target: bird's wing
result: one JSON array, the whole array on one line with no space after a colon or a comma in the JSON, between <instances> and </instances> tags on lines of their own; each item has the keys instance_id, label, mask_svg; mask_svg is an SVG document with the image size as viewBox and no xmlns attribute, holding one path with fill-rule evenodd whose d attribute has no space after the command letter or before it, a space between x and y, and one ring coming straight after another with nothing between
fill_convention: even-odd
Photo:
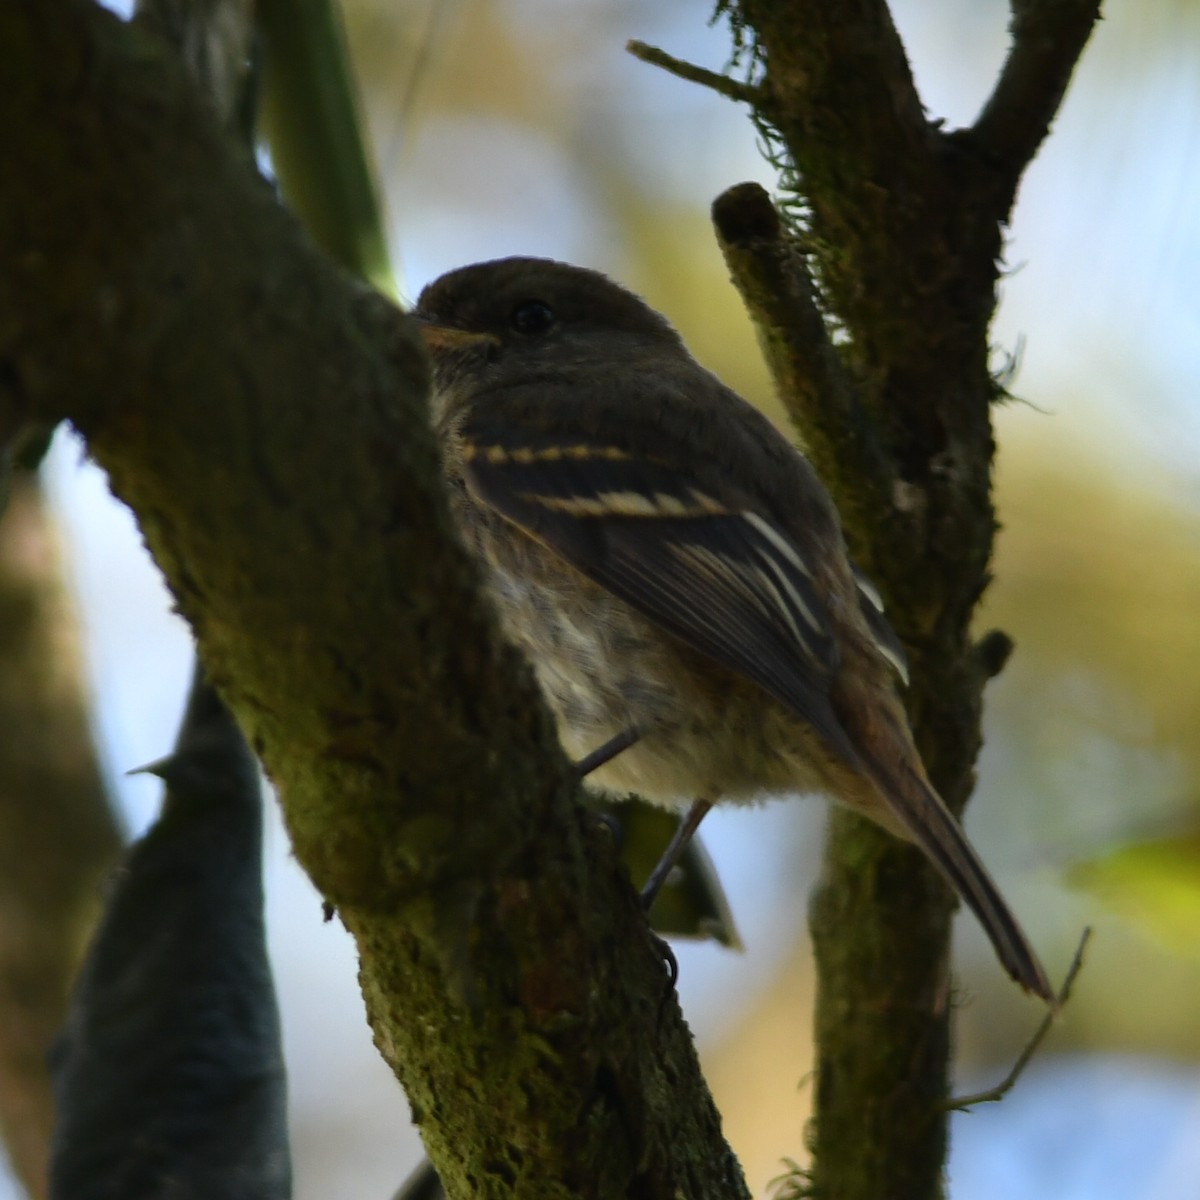
<instances>
[{"instance_id":1,"label":"bird's wing","mask_svg":"<svg viewBox=\"0 0 1200 1200\"><path fill-rule=\"evenodd\" d=\"M874 584L855 564L850 563L857 590L860 611L877 650L890 665L898 677L906 685L910 682L907 659L902 643L888 621L881 595Z\"/></svg>"},{"instance_id":2,"label":"bird's wing","mask_svg":"<svg viewBox=\"0 0 1200 1200\"><path fill-rule=\"evenodd\" d=\"M461 429L466 483L475 497L543 543L578 570L690 646L758 684L811 723L848 763L857 763L857 755L830 706L829 689L838 654L824 602L813 583L813 572L795 543L775 522L737 495L715 495L675 465L633 453L588 434L575 436L475 415Z\"/></svg>"}]
</instances>

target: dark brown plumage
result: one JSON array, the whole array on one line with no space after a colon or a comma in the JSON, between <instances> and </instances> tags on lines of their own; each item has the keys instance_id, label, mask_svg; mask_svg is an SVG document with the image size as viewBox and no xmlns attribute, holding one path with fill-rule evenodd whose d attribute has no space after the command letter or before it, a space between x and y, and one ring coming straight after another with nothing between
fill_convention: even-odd
<instances>
[{"instance_id":1,"label":"dark brown plumage","mask_svg":"<svg viewBox=\"0 0 1200 1200\"><path fill-rule=\"evenodd\" d=\"M504 628L530 657L568 753L579 760L628 730L638 739L594 770L593 783L683 810L694 802L745 802L785 791L822 792L921 847L978 916L1009 973L1024 987L1051 1001L1053 992L1029 943L958 825L928 782L894 685L906 673L903 654L874 590L849 563L835 507L809 464L762 415L695 362L665 318L598 273L543 260L506 259L453 271L425 289L416 307L435 366L435 411L457 523L482 562Z\"/></svg>"}]
</instances>

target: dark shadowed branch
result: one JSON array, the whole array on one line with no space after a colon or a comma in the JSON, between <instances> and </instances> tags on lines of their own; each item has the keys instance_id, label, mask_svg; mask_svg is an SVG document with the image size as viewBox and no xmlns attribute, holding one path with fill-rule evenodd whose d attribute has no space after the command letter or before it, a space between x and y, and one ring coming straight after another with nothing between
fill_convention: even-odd
<instances>
[{"instance_id":1,"label":"dark shadowed branch","mask_svg":"<svg viewBox=\"0 0 1200 1200\"><path fill-rule=\"evenodd\" d=\"M1046 136L1061 104L1075 68L1099 15L1099 0L1014 0L1010 28L1012 46L992 93L970 131L1004 180L998 201L1006 207L997 219L1005 219L1022 175Z\"/></svg>"},{"instance_id":2,"label":"dark shadowed branch","mask_svg":"<svg viewBox=\"0 0 1200 1200\"><path fill-rule=\"evenodd\" d=\"M266 951L261 871L262 805L257 766L228 710L197 670L176 746L170 755L145 769L167 784L160 818L130 851L112 882L106 908L74 988L68 1022L53 1054L56 1123L50 1173L50 1200L152 1200L170 1194L261 1200L290 1200L291 1173L286 1124L286 1086L276 999Z\"/></svg>"}]
</instances>

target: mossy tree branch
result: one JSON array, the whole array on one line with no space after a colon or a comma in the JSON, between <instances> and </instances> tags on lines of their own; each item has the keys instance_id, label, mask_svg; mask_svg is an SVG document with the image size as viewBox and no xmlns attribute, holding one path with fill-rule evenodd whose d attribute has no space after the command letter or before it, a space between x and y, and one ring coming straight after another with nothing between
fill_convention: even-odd
<instances>
[{"instance_id":1,"label":"mossy tree branch","mask_svg":"<svg viewBox=\"0 0 1200 1200\"><path fill-rule=\"evenodd\" d=\"M988 328L993 314L1002 237L1021 175L1045 134L1098 12L1100 0L1025 0L1014 5L1014 46L993 95L973 128L950 132L926 118L900 41L883 0L834 5L814 0L730 0L720 4L752 58L758 122L772 132L804 228L773 220L762 192L742 185L717 200L713 218L732 275L755 319L779 388L841 509L851 550L880 585L914 667L908 707L925 761L943 797L960 813L973 784L984 684L996 665L972 643L970 621L988 581L995 522L990 493L993 445L989 406L998 392L988 370ZM951 896L916 854L847 813L838 811L811 916L818 966L816 1113L811 1137L813 1194L847 1200L882 1196L924 1200L940 1194L945 1148L950 995L947 961Z\"/></svg>"},{"instance_id":2,"label":"mossy tree branch","mask_svg":"<svg viewBox=\"0 0 1200 1200\"><path fill-rule=\"evenodd\" d=\"M405 1086L430 1151L451 1196L745 1195L675 1005L662 1009L663 966L604 831L587 820L526 668L497 637L470 565L451 533L425 411L425 361L409 326L385 300L355 285L314 252L194 94L161 42L81 0L46 6L28 1L0 13L0 118L9 131L7 184L0 208L0 429L70 418L129 506L196 637L202 659L276 782L297 856L358 942L367 1009L379 1047Z\"/></svg>"}]
</instances>

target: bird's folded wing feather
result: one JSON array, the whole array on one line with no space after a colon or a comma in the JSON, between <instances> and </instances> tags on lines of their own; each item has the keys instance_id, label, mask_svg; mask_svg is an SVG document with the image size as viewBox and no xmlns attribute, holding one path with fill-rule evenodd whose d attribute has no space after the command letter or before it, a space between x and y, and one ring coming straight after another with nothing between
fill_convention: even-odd
<instances>
[{"instance_id":1,"label":"bird's folded wing feather","mask_svg":"<svg viewBox=\"0 0 1200 1200\"><path fill-rule=\"evenodd\" d=\"M585 433L575 436L476 416L461 429L466 483L475 497L530 534L585 575L693 648L754 682L809 721L837 753L853 764L858 759L831 707L828 693L838 654L825 605L813 584L813 572L793 540L745 498L699 486L686 470L651 456L637 455Z\"/></svg>"}]
</instances>

